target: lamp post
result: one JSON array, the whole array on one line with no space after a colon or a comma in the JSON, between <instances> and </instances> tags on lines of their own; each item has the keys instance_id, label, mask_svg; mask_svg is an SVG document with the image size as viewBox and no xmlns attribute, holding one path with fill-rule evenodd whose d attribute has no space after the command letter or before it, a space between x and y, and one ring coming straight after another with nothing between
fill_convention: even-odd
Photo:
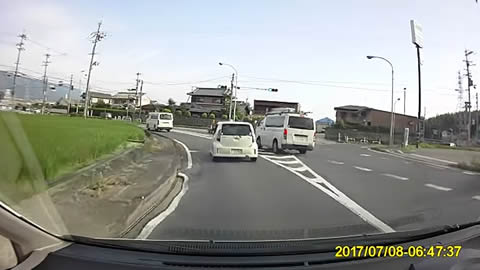
<instances>
[{"instance_id":1,"label":"lamp post","mask_svg":"<svg viewBox=\"0 0 480 270\"><path fill-rule=\"evenodd\" d=\"M394 106L393 117L394 115L393 120L393 129L395 132L395 124L396 118L395 120L396 114L396 106L397 102L401 100L400 98L397 98L394 103Z\"/></svg>"},{"instance_id":2,"label":"lamp post","mask_svg":"<svg viewBox=\"0 0 480 270\"><path fill-rule=\"evenodd\" d=\"M236 117L236 98L238 78L238 73L235 67L227 63L219 62L220 67L221 66L223 65L231 67L234 70L235 74L235 99L233 107L233 121L235 121ZM233 97L233 89L231 89L230 98L229 118L231 121L232 117L232 101L234 100Z\"/></svg>"},{"instance_id":3,"label":"lamp post","mask_svg":"<svg viewBox=\"0 0 480 270\"><path fill-rule=\"evenodd\" d=\"M393 66L391 62L385 58L378 56L367 56L367 59L370 59L377 58L385 61L390 65L391 69L392 77L391 96L391 115L390 132L389 145L392 146L393 144L393 124L394 118L393 120L394 114L393 115L394 100L394 96L393 98L394 92L394 70Z\"/></svg>"}]
</instances>

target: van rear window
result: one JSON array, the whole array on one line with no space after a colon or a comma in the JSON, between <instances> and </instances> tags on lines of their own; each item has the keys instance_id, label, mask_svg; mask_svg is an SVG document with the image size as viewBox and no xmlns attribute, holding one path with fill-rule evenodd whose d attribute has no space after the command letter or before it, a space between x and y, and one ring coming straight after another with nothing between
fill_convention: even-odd
<instances>
[{"instance_id":1,"label":"van rear window","mask_svg":"<svg viewBox=\"0 0 480 270\"><path fill-rule=\"evenodd\" d=\"M289 117L288 126L291 128L304 129L309 130L313 130L314 128L313 119L309 118L293 116L291 116Z\"/></svg>"},{"instance_id":2,"label":"van rear window","mask_svg":"<svg viewBox=\"0 0 480 270\"><path fill-rule=\"evenodd\" d=\"M171 120L172 118L173 117L169 114L160 114L160 119L167 120Z\"/></svg>"},{"instance_id":3,"label":"van rear window","mask_svg":"<svg viewBox=\"0 0 480 270\"><path fill-rule=\"evenodd\" d=\"M250 126L246 125L242 125L234 124L236 125L230 124L224 124L226 125L222 125L222 134L225 135L229 135L246 136L251 134Z\"/></svg>"}]
</instances>

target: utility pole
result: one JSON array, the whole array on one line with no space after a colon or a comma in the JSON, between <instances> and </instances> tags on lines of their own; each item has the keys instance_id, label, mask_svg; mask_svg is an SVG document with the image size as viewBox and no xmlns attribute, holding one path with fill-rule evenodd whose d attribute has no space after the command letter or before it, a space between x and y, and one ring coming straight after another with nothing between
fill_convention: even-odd
<instances>
[{"instance_id":1,"label":"utility pole","mask_svg":"<svg viewBox=\"0 0 480 270\"><path fill-rule=\"evenodd\" d=\"M47 69L48 65L50 62L48 61L50 56L51 55L47 53L46 55L45 53L45 60L43 63L44 68L43 85L43 97L41 113L43 115L45 112L45 107L47 90L48 84L47 73Z\"/></svg>"},{"instance_id":2,"label":"utility pole","mask_svg":"<svg viewBox=\"0 0 480 270\"><path fill-rule=\"evenodd\" d=\"M404 90L404 115L406 115L406 88L402 89Z\"/></svg>"},{"instance_id":3,"label":"utility pole","mask_svg":"<svg viewBox=\"0 0 480 270\"><path fill-rule=\"evenodd\" d=\"M94 62L94 58L97 42L101 41L106 35L106 33L102 32L100 32L100 30L102 23L103 22L99 21L97 31L92 33L91 36L93 39L93 45L91 54L91 58L88 73L86 86L85 95L84 118L87 118L88 114L89 93L89 86L91 75L91 73L93 65L98 65L98 63Z\"/></svg>"},{"instance_id":4,"label":"utility pole","mask_svg":"<svg viewBox=\"0 0 480 270\"><path fill-rule=\"evenodd\" d=\"M475 65L473 64L468 60L468 56L473 53L473 51L465 50L465 58L464 62L466 63L466 70L467 74L465 75L467 78L467 83L468 99L467 110L468 116L467 137L467 141L469 145L471 142L471 126L472 122L471 107L471 86L473 86L473 81L471 77L470 69L470 65L471 66Z\"/></svg>"},{"instance_id":5,"label":"utility pole","mask_svg":"<svg viewBox=\"0 0 480 270\"><path fill-rule=\"evenodd\" d=\"M229 120L232 120L232 111L233 95L233 89L234 85L235 73L232 73L231 85L230 96L229 113Z\"/></svg>"},{"instance_id":6,"label":"utility pole","mask_svg":"<svg viewBox=\"0 0 480 270\"><path fill-rule=\"evenodd\" d=\"M17 37L20 37L20 42L16 44L18 52L17 56L17 60L15 64L15 70L13 80L12 94L12 98L15 98L16 83L16 79L18 75L18 67L20 63L20 56L22 51L26 49L23 47L24 43L24 42L27 38L26 34L24 33L23 33Z\"/></svg>"},{"instance_id":7,"label":"utility pole","mask_svg":"<svg viewBox=\"0 0 480 270\"><path fill-rule=\"evenodd\" d=\"M68 94L68 103L67 114L70 114L71 104L71 93L73 90L73 74L71 74L70 81L69 89Z\"/></svg>"},{"instance_id":8,"label":"utility pole","mask_svg":"<svg viewBox=\"0 0 480 270\"><path fill-rule=\"evenodd\" d=\"M139 114L140 122L142 122L142 100L143 84L143 80L141 80L140 93L140 97L139 104L140 110Z\"/></svg>"},{"instance_id":9,"label":"utility pole","mask_svg":"<svg viewBox=\"0 0 480 270\"><path fill-rule=\"evenodd\" d=\"M140 81L139 76L142 74L138 72L136 74L137 78L136 79L135 96L134 111L133 115L132 119L133 118L135 117L136 109L138 105L138 97L139 83Z\"/></svg>"},{"instance_id":10,"label":"utility pole","mask_svg":"<svg viewBox=\"0 0 480 270\"><path fill-rule=\"evenodd\" d=\"M476 139L475 143L478 143L478 139L479 139L478 135L479 129L479 109L478 96L478 92L475 94L476 98L476 119L475 123L476 127L475 134L475 141Z\"/></svg>"}]
</instances>

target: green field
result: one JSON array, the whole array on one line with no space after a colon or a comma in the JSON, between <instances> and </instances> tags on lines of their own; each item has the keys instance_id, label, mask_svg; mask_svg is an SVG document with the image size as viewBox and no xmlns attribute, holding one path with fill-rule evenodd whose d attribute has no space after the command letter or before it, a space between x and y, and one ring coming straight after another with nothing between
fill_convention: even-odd
<instances>
[{"instance_id":1,"label":"green field","mask_svg":"<svg viewBox=\"0 0 480 270\"><path fill-rule=\"evenodd\" d=\"M144 131L132 124L114 120L86 119L76 117L32 115L8 113L2 112L0 116L0 160L1 164L0 169L0 193L6 192L5 188L12 188L11 184L15 183L29 186L40 180L52 181L59 176L82 167L107 154L114 152L127 144L129 140L144 140Z\"/></svg>"}]
</instances>

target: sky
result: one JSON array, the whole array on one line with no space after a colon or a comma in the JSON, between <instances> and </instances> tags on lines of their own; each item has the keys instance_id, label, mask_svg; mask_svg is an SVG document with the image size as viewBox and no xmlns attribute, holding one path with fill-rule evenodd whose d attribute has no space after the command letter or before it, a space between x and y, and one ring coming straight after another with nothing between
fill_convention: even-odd
<instances>
[{"instance_id":1,"label":"sky","mask_svg":"<svg viewBox=\"0 0 480 270\"><path fill-rule=\"evenodd\" d=\"M315 119L335 116L334 106L361 105L389 111L391 99L391 69L387 63L379 59L367 60L366 55L382 56L390 60L394 67L394 98L402 98L396 105L396 111L403 112L403 89L406 88L406 114L418 115L418 83L416 50L411 41L409 21L414 19L423 26L424 44L422 51L422 107L426 107L426 117L457 110L457 71L464 71L464 50L468 49L478 52L469 56L473 62L480 62L480 7L474 0L410 0L394 1L370 0L354 1L301 0L189 1L72 1L0 0L0 70L12 70L17 56L16 44L20 33L25 32L28 38L21 56L20 71L40 77L43 71L42 62L46 52L52 54L47 75L68 79L72 73L77 87L82 71L88 69L92 44L89 38L100 20L107 37L98 44L95 60L101 63L93 68L91 85L96 90L115 92L135 87L136 73L140 71L144 84L143 90L152 99L165 103L170 97L179 102L185 102L192 87L215 87L229 84L233 70L227 66L219 66L218 62L230 63L238 72L238 98L245 100L263 99L299 102L303 110L312 112ZM480 66L473 66L472 73L474 82L480 79ZM277 93L246 88L278 88ZM86 86L83 78L80 87ZM463 82L466 89L466 78Z\"/></svg>"}]
</instances>

